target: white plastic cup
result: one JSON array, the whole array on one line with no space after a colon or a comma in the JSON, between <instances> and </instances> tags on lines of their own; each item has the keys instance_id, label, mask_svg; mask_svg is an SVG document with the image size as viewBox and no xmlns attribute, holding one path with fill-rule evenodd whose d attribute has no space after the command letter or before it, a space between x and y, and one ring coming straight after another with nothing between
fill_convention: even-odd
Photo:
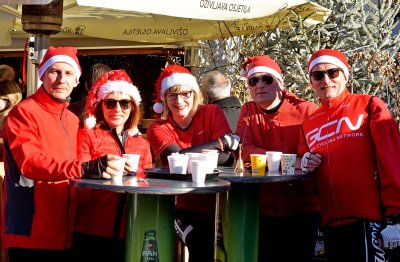
<instances>
[{"instance_id":1,"label":"white plastic cup","mask_svg":"<svg viewBox=\"0 0 400 262\"><path fill-rule=\"evenodd\" d=\"M219 153L211 152L207 152L209 153L202 153L200 156L200 158L204 161L205 169L206 167L206 172L207 174L212 173L214 173L214 169L217 168L218 161L218 157Z\"/></svg>"},{"instance_id":2,"label":"white plastic cup","mask_svg":"<svg viewBox=\"0 0 400 262\"><path fill-rule=\"evenodd\" d=\"M138 154L123 154L123 156L126 160L126 163L129 163L131 170L128 171L130 172L137 172L138 167L140 158L140 155Z\"/></svg>"},{"instance_id":3,"label":"white plastic cup","mask_svg":"<svg viewBox=\"0 0 400 262\"><path fill-rule=\"evenodd\" d=\"M208 165L208 163L213 166L209 168L212 171L207 173L213 173L214 171L214 169L216 169L218 165L218 160L219 152L218 150L204 149L202 151L203 154L208 154L213 155L211 162L207 162Z\"/></svg>"},{"instance_id":4,"label":"white plastic cup","mask_svg":"<svg viewBox=\"0 0 400 262\"><path fill-rule=\"evenodd\" d=\"M188 155L180 154L173 154L168 156L169 170L171 174L186 174L189 156Z\"/></svg>"},{"instance_id":5,"label":"white plastic cup","mask_svg":"<svg viewBox=\"0 0 400 262\"><path fill-rule=\"evenodd\" d=\"M282 174L285 175L294 175L295 173L295 167L297 154L282 154L281 157L281 166Z\"/></svg>"},{"instance_id":6,"label":"white plastic cup","mask_svg":"<svg viewBox=\"0 0 400 262\"><path fill-rule=\"evenodd\" d=\"M118 160L110 160L114 163L117 163L119 171L115 176L112 176L112 180L118 182L122 182L123 175L125 163L126 159L122 157Z\"/></svg>"},{"instance_id":7,"label":"white plastic cup","mask_svg":"<svg viewBox=\"0 0 400 262\"><path fill-rule=\"evenodd\" d=\"M184 154L189 156L187 169L187 173L192 173L191 164L191 160L199 159L199 158L201 154L202 153L189 152Z\"/></svg>"},{"instance_id":8,"label":"white plastic cup","mask_svg":"<svg viewBox=\"0 0 400 262\"><path fill-rule=\"evenodd\" d=\"M200 184L204 184L206 176L206 167L205 169L206 163L204 163L204 160L191 160L192 172L192 179L193 183Z\"/></svg>"},{"instance_id":9,"label":"white plastic cup","mask_svg":"<svg viewBox=\"0 0 400 262\"><path fill-rule=\"evenodd\" d=\"M279 172L281 158L282 152L272 151L268 151L266 152L267 158L268 171L273 172Z\"/></svg>"}]
</instances>

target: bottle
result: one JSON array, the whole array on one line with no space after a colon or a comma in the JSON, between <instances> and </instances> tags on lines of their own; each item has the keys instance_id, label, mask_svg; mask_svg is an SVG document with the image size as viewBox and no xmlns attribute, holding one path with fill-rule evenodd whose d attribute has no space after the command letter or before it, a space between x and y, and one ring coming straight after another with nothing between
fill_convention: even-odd
<instances>
[{"instance_id":1,"label":"bottle","mask_svg":"<svg viewBox=\"0 0 400 262\"><path fill-rule=\"evenodd\" d=\"M235 172L239 173L244 172L244 164L241 156L242 152L242 145L240 142L239 146L239 150L238 157L235 167L234 172Z\"/></svg>"},{"instance_id":2,"label":"bottle","mask_svg":"<svg viewBox=\"0 0 400 262\"><path fill-rule=\"evenodd\" d=\"M140 262L149 262L147 261L155 262L159 262L158 250L158 246L156 236L156 230L146 230L144 234L144 238L142 246L141 258Z\"/></svg>"},{"instance_id":3,"label":"bottle","mask_svg":"<svg viewBox=\"0 0 400 262\"><path fill-rule=\"evenodd\" d=\"M217 229L217 238L215 247L214 252L214 262L226 262L227 260L227 253L225 249L223 238L222 222L221 215L218 216Z\"/></svg>"}]
</instances>

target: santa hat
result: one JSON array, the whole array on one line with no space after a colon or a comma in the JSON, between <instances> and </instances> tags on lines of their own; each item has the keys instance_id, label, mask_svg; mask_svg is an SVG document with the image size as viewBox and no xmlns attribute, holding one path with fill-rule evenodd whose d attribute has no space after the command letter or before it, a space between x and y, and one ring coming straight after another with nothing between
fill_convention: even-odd
<instances>
[{"instance_id":1,"label":"santa hat","mask_svg":"<svg viewBox=\"0 0 400 262\"><path fill-rule=\"evenodd\" d=\"M157 98L156 102L153 107L154 111L157 113L163 113L164 107L161 101L161 97L163 97L166 91L170 88L177 85L187 85L191 87L195 92L199 93L199 87L195 77L191 73L189 70L182 66L178 65L169 65L163 70L158 79L156 85Z\"/></svg>"},{"instance_id":2,"label":"santa hat","mask_svg":"<svg viewBox=\"0 0 400 262\"><path fill-rule=\"evenodd\" d=\"M85 127L89 129L93 128L96 123L95 113L95 109L98 103L104 99L107 95L113 92L120 92L129 95L138 106L141 101L141 97L139 93L138 88L132 84L131 80L125 71L126 70L112 70L102 75L93 85L88 95L86 106L86 112L88 117L85 121Z\"/></svg>"},{"instance_id":3,"label":"santa hat","mask_svg":"<svg viewBox=\"0 0 400 262\"><path fill-rule=\"evenodd\" d=\"M346 80L348 80L349 76L349 70L350 66L348 63L347 57L341 52L339 50L329 49L320 49L320 50L314 53L311 57L308 63L308 73L309 75L311 71L314 66L321 63L329 63L334 65L338 67L343 70Z\"/></svg>"},{"instance_id":4,"label":"santa hat","mask_svg":"<svg viewBox=\"0 0 400 262\"><path fill-rule=\"evenodd\" d=\"M266 55L264 56L260 56L250 57L244 62L242 66L241 75L246 77L247 78L252 74L261 72L262 73L268 73L270 74L283 83L282 73L279 65L270 57Z\"/></svg>"},{"instance_id":5,"label":"santa hat","mask_svg":"<svg viewBox=\"0 0 400 262\"><path fill-rule=\"evenodd\" d=\"M77 49L73 47L58 47L56 48L52 46L50 46L47 51L43 58L43 59L38 68L38 70L39 78L43 78L42 77L48 68L53 64L57 62L63 62L67 63L72 66L75 72L77 78L77 82L78 82L81 75L81 70L77 56Z\"/></svg>"}]
</instances>

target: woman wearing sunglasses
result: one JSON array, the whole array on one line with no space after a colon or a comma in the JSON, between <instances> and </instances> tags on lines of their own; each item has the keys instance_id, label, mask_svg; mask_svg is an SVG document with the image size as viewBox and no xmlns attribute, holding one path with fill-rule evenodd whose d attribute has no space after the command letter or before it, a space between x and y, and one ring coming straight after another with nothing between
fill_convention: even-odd
<instances>
[{"instance_id":1,"label":"woman wearing sunglasses","mask_svg":"<svg viewBox=\"0 0 400 262\"><path fill-rule=\"evenodd\" d=\"M155 104L154 108L157 113L162 113L162 117L150 125L147 131L147 136L154 152L164 166L168 166L167 156L176 153L196 152L201 153L202 149L217 149L219 153L218 165L232 165L234 161L232 151L238 147L238 137L232 135L229 125L222 110L216 105L201 105L202 100L200 90L195 77L184 67L177 65L169 65L161 72L156 85L156 89L159 93L159 101ZM189 261L213 261L214 239L215 196L206 194L202 195L186 195L177 197L175 223L176 229L182 239L189 249Z\"/></svg>"},{"instance_id":2,"label":"woman wearing sunglasses","mask_svg":"<svg viewBox=\"0 0 400 262\"><path fill-rule=\"evenodd\" d=\"M353 261L357 262L380 261L400 261L400 137L399 128L385 104L380 98L363 94L351 94L347 88L350 66L346 56L338 50L322 49L312 55L308 64L311 85L315 90L321 102L321 107L304 121L299 152L303 156L301 164L305 172L316 171L316 183L320 196L323 234L328 261Z\"/></svg>"},{"instance_id":3,"label":"woman wearing sunglasses","mask_svg":"<svg viewBox=\"0 0 400 262\"><path fill-rule=\"evenodd\" d=\"M281 70L278 64L268 56L257 56L248 58L243 65L242 74L247 77L250 94L253 101L246 102L241 109L236 134L240 135L243 145L242 157L245 162L250 162L250 154L263 154L267 151L279 151L285 153L297 153L300 130L303 119L317 109L317 105L303 100L285 90ZM311 261L317 236L319 213L318 199L311 180L306 180L289 183L265 183L260 185L260 208L259 261L297 261L306 262ZM299 160L296 167L300 168Z\"/></svg>"},{"instance_id":4,"label":"woman wearing sunglasses","mask_svg":"<svg viewBox=\"0 0 400 262\"><path fill-rule=\"evenodd\" d=\"M84 176L85 178L106 179L96 167L108 162L104 155L110 154L122 156L123 153L140 154L140 159L136 174L139 178L144 176L142 169L152 167L152 158L149 143L139 135L136 128L140 118L140 106L141 99L138 89L132 83L129 77L124 70L113 70L102 75L94 84L89 93L86 106L86 111L89 117L85 121L85 128L78 130L78 157L84 162L89 161L92 166ZM89 256L91 261L124 261L124 246L126 201L125 195L105 190L78 189L78 207L73 246L78 260ZM126 161L124 174L130 174L132 167Z\"/></svg>"}]
</instances>

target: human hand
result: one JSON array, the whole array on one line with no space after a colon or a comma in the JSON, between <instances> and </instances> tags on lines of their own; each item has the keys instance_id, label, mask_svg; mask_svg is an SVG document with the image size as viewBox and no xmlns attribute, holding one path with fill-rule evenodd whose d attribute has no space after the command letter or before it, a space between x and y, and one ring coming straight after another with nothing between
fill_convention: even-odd
<instances>
[{"instance_id":1,"label":"human hand","mask_svg":"<svg viewBox=\"0 0 400 262\"><path fill-rule=\"evenodd\" d=\"M240 141L240 137L234 134L230 133L229 134L225 134L225 135L221 137L221 139L224 145L224 149L225 151L230 150L234 151L238 148Z\"/></svg>"},{"instance_id":2,"label":"human hand","mask_svg":"<svg viewBox=\"0 0 400 262\"><path fill-rule=\"evenodd\" d=\"M319 153L315 153L307 152L303 155L301 162L301 168L303 172L307 173L312 172L316 169L318 168L321 163L321 156Z\"/></svg>"},{"instance_id":3,"label":"human hand","mask_svg":"<svg viewBox=\"0 0 400 262\"><path fill-rule=\"evenodd\" d=\"M106 170L102 172L102 177L106 179L111 179L111 178L116 176L120 176L121 172L123 172L125 164L125 159L117 155L109 154L107 156L107 165L105 169ZM123 161L123 166L121 163L122 159Z\"/></svg>"}]
</instances>

